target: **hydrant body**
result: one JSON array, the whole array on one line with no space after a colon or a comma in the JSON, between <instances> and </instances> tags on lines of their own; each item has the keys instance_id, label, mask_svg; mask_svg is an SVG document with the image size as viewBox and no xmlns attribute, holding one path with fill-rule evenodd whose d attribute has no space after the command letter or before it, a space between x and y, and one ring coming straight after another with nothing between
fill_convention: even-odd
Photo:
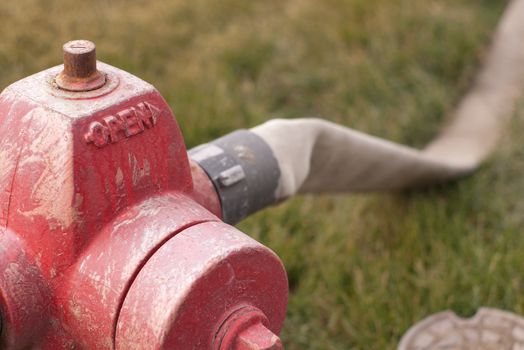
<instances>
[{"instance_id":1,"label":"hydrant body","mask_svg":"<svg viewBox=\"0 0 524 350\"><path fill-rule=\"evenodd\" d=\"M267 248L220 220L220 204L213 187L198 166L189 162L181 132L167 104L153 86L119 69L100 63L97 68L106 76L104 86L88 91L68 91L57 86L55 79L63 68L55 67L22 80L8 87L0 97L0 306L2 326L1 349L232 349L228 325L238 315L248 311L258 315L241 327L230 327L236 332L245 332L248 327L261 326L275 334L279 333L284 320L287 301L287 281L285 272L277 256Z\"/></svg>"}]
</instances>

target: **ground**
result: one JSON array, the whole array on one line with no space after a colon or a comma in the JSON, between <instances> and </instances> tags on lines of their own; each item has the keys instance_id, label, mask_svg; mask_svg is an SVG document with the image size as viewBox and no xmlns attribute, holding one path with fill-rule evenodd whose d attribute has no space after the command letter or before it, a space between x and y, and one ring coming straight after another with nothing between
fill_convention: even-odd
<instances>
[{"instance_id":1,"label":"ground","mask_svg":"<svg viewBox=\"0 0 524 350\"><path fill-rule=\"evenodd\" d=\"M60 45L69 39L84 38L97 42L99 59L126 70L156 85L174 110L190 148L235 129L251 127L273 117L292 118L310 116L325 118L369 133L414 146L421 146L435 135L469 85L484 56L489 40L506 1L484 0L275 0L257 1L235 0L111 1L21 0L0 3L0 82L2 86L60 62ZM498 150L476 174L460 182L422 191L387 194L299 197L259 213L238 226L280 254L288 271L291 291L288 315L282 336L288 350L393 349L409 326L431 313L449 308L466 317L482 306L496 307L524 314L523 265L524 181L520 181L524 163L520 132L524 126L524 114L518 112Z\"/></svg>"}]
</instances>

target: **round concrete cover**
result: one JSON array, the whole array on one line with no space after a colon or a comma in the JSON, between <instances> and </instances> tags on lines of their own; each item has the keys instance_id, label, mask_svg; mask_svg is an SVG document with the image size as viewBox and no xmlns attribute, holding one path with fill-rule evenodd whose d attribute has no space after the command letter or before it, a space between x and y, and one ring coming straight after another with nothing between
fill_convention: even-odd
<instances>
[{"instance_id":1,"label":"round concrete cover","mask_svg":"<svg viewBox=\"0 0 524 350\"><path fill-rule=\"evenodd\" d=\"M447 311L432 315L411 327L401 340L398 350L516 350L524 350L524 318L509 312L488 308L481 308L474 317L467 319L462 319L452 312Z\"/></svg>"}]
</instances>

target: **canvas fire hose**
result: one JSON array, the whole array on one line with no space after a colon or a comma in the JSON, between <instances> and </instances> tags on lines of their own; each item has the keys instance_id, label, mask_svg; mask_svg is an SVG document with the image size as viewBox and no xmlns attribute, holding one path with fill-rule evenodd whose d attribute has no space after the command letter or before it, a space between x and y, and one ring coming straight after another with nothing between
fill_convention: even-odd
<instances>
[{"instance_id":1,"label":"canvas fire hose","mask_svg":"<svg viewBox=\"0 0 524 350\"><path fill-rule=\"evenodd\" d=\"M237 132L190 152L192 158L206 169L206 155L213 155L214 146L226 143L242 143L245 138L256 139L267 147L276 160L274 176L264 176L269 183L257 186L260 190L259 194L250 196L254 201L272 194L265 204L253 203L253 212L270 203L282 200L299 193L385 191L434 184L461 177L474 171L494 148L507 120L511 116L524 85L524 51L521 44L524 37L524 4L520 1L513 1L508 7L496 31L491 49L470 91L466 94L457 107L449 124L440 135L422 150L418 150L375 137L320 119L271 120L242 134ZM245 215L231 219L235 222ZM227 205L223 210L228 218ZM220 185L215 181L220 194ZM238 209L232 210L238 215Z\"/></svg>"},{"instance_id":2,"label":"canvas fire hose","mask_svg":"<svg viewBox=\"0 0 524 350\"><path fill-rule=\"evenodd\" d=\"M286 314L288 291L287 275L279 257L268 248L231 226L253 213L300 193L388 191L441 183L472 173L494 148L507 120L514 112L524 84L524 0L512 0L500 21L490 50L472 88L459 103L447 128L422 151L375 137L320 119L271 120L251 129L237 131L188 151L177 123L167 103L153 86L126 72L96 60L95 44L82 39L64 44L64 64L27 77L7 87L0 96L0 349L79 349L276 350L284 348L279 337Z\"/></svg>"}]
</instances>

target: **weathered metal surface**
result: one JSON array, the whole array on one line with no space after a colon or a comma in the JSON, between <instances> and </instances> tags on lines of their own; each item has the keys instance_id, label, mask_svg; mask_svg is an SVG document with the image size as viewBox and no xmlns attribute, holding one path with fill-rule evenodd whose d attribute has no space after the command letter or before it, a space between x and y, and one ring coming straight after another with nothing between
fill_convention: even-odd
<instances>
[{"instance_id":1,"label":"weathered metal surface","mask_svg":"<svg viewBox=\"0 0 524 350\"><path fill-rule=\"evenodd\" d=\"M283 350L283 346L281 341L279 337L269 330L261 323L256 323L239 334L236 342L233 347L236 350Z\"/></svg>"},{"instance_id":2,"label":"weathered metal surface","mask_svg":"<svg viewBox=\"0 0 524 350\"><path fill-rule=\"evenodd\" d=\"M59 297L67 303L62 306L63 318L75 320L70 330L82 343L86 349L108 349L113 343L114 331L121 305L138 273L147 262L165 242L178 233L192 226L202 222L218 220L215 216L187 196L173 193L149 198L126 210L101 231L79 258L68 276L68 283L76 287L60 290ZM174 287L157 280L156 293L165 293L163 289L170 289ZM165 259L163 264L172 268L179 264Z\"/></svg>"},{"instance_id":3,"label":"weathered metal surface","mask_svg":"<svg viewBox=\"0 0 524 350\"><path fill-rule=\"evenodd\" d=\"M50 291L39 270L35 265L34 256L28 253L24 243L10 230L0 227L0 305L2 325L2 336L0 343L0 349L16 349L28 347L36 337L41 337L45 334L47 321L41 315L49 315L49 305Z\"/></svg>"},{"instance_id":4,"label":"weathered metal surface","mask_svg":"<svg viewBox=\"0 0 524 350\"><path fill-rule=\"evenodd\" d=\"M252 306L241 306L235 310L228 316L220 327L215 337L213 344L213 350L226 350L230 349L241 350L279 350L283 349L282 342L278 336L268 329L269 321L262 311Z\"/></svg>"},{"instance_id":5,"label":"weathered metal surface","mask_svg":"<svg viewBox=\"0 0 524 350\"><path fill-rule=\"evenodd\" d=\"M266 248L231 227L220 222L220 203L212 183L197 165L190 165L181 133L166 102L152 86L121 70L99 62L98 69L106 74L107 81L101 88L89 91L68 91L58 88L54 79L64 68L59 66L26 78L8 87L0 96L0 318L1 322L0 349L103 349L126 348L159 349L178 343L176 349L210 349L203 343L191 343L198 333L209 345L222 322L222 317L240 304L259 308L268 318L267 328L278 335L284 318L287 296L286 275L278 258Z\"/></svg>"},{"instance_id":6,"label":"weathered metal surface","mask_svg":"<svg viewBox=\"0 0 524 350\"><path fill-rule=\"evenodd\" d=\"M190 164L193 181L193 198L200 204L206 208L219 218L222 218L222 211L219 197L210 178L200 166L194 161L190 160Z\"/></svg>"},{"instance_id":7,"label":"weathered metal surface","mask_svg":"<svg viewBox=\"0 0 524 350\"><path fill-rule=\"evenodd\" d=\"M96 47L94 43L86 40L74 40L63 45L63 53L64 69L55 79L56 84L60 89L77 92L94 90L102 87L106 82L106 74L97 70L96 51Z\"/></svg>"},{"instance_id":8,"label":"weathered metal surface","mask_svg":"<svg viewBox=\"0 0 524 350\"><path fill-rule=\"evenodd\" d=\"M276 255L267 248L230 226L220 222L206 222L191 227L178 234L161 247L140 271L126 297L119 317L116 336L116 349L131 349L135 350L158 349L216 349L220 327L232 312L246 305L260 310L260 314L267 319L266 327L275 335L279 333L285 317L287 301L287 280L284 268ZM159 285L169 285L170 287L159 290ZM226 349L237 350L236 344Z\"/></svg>"}]
</instances>

